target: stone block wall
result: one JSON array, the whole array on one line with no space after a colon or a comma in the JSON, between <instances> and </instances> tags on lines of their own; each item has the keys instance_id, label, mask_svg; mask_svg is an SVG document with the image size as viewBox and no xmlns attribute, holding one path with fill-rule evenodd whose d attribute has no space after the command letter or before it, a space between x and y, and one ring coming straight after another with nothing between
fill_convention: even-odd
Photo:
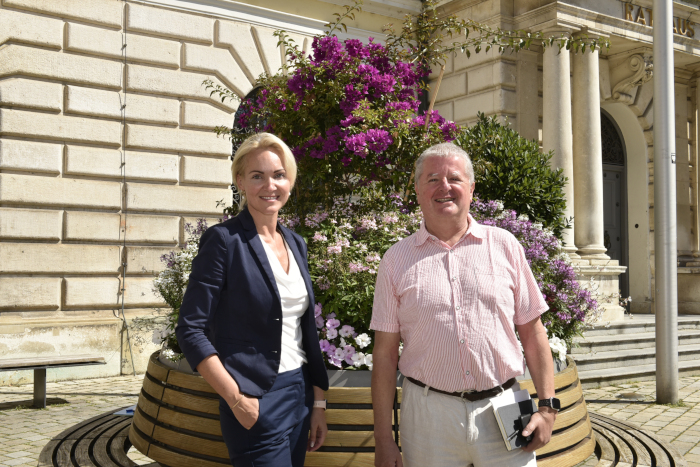
<instances>
[{"instance_id":1,"label":"stone block wall","mask_svg":"<svg viewBox=\"0 0 700 467\"><path fill-rule=\"evenodd\" d=\"M185 224L203 216L213 223L222 211L216 201L231 202L230 142L211 131L217 125L231 126L237 104L212 98L202 84L206 78L229 88L242 97L252 90L255 79L263 72L277 72L284 57L271 28L224 18L118 0L2 0L0 7L0 358L95 353L105 356L108 365L63 370L49 379L110 375L133 371L120 312L123 297L127 322L163 305L152 289L152 276L163 268L159 256L183 245ZM142 371L153 345L135 341L136 331L130 330L136 371ZM31 380L30 372L0 373L0 385ZM303 35L293 34L297 44L310 44Z\"/></svg>"}]
</instances>

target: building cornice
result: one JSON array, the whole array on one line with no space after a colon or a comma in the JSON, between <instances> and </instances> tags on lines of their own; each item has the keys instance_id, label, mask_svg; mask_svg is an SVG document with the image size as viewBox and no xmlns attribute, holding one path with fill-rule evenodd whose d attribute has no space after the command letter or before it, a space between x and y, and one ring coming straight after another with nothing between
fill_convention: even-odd
<instances>
[{"instance_id":1,"label":"building cornice","mask_svg":"<svg viewBox=\"0 0 700 467\"><path fill-rule=\"evenodd\" d=\"M169 8L187 12L207 15L275 29L283 29L289 32L294 32L306 35L315 35L324 31L324 21L283 12L231 0L128 0L128 3L132 3ZM338 37L342 39L349 38L355 38L367 40L370 36L382 41L386 38L384 34L352 27L347 27L347 33L339 32Z\"/></svg>"}]
</instances>

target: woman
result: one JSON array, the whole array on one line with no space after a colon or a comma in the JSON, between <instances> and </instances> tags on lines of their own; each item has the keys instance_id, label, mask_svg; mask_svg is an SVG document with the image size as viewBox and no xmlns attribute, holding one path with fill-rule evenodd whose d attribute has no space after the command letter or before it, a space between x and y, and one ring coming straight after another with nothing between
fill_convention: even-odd
<instances>
[{"instance_id":1,"label":"woman","mask_svg":"<svg viewBox=\"0 0 700 467\"><path fill-rule=\"evenodd\" d=\"M189 362L220 395L220 414L222 433L234 467L303 467L306 451L316 451L322 444L326 435L324 390L328 389L328 379L318 341L313 311L314 299L307 263L307 248L302 238L278 223L278 213L287 201L296 178L296 164L292 153L283 141L268 132L249 137L235 154L232 166L233 177L242 197L242 210L236 217L208 229L201 238L199 253L194 260L176 331L178 342Z\"/></svg>"}]
</instances>

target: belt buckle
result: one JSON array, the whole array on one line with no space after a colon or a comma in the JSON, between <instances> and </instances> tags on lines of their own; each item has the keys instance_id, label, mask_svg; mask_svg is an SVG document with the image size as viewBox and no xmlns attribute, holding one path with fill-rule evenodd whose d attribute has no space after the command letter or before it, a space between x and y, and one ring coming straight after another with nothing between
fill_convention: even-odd
<instances>
[{"instance_id":1,"label":"belt buckle","mask_svg":"<svg viewBox=\"0 0 700 467\"><path fill-rule=\"evenodd\" d=\"M473 389L469 390L465 390L460 392L460 396L459 397L463 399L465 398L465 394L471 395L476 393L478 392L480 392Z\"/></svg>"}]
</instances>

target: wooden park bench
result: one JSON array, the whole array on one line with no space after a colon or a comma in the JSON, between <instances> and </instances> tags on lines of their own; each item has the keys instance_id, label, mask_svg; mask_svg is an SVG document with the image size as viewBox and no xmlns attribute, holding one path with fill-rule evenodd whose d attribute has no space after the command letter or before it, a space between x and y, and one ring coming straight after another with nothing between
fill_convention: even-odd
<instances>
[{"instance_id":1,"label":"wooden park bench","mask_svg":"<svg viewBox=\"0 0 700 467\"><path fill-rule=\"evenodd\" d=\"M91 365L106 364L104 357L91 355L75 355L73 356L37 357L10 359L0 359L0 371L34 370L33 406L40 408L46 408L46 369Z\"/></svg>"}]
</instances>

